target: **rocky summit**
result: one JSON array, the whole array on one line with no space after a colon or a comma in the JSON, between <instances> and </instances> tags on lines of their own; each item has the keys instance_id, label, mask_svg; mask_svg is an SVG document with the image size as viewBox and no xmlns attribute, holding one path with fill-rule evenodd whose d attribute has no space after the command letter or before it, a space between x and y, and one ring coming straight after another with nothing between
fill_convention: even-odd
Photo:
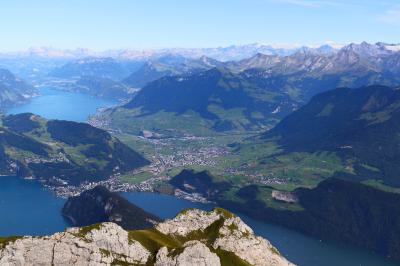
<instances>
[{"instance_id":1,"label":"rocky summit","mask_svg":"<svg viewBox=\"0 0 400 266\"><path fill-rule=\"evenodd\" d=\"M294 265L285 259L269 241L258 236L238 217L225 210L217 208L209 212L193 209L186 210L178 214L175 218L158 224L153 228L144 230L128 231L113 223L102 223L80 228L76 227L49 236L37 237L26 236L20 237L0 238L0 265L161 265L183 265L187 266L194 265L212 266L223 265L254 265L267 266Z\"/></svg>"}]
</instances>

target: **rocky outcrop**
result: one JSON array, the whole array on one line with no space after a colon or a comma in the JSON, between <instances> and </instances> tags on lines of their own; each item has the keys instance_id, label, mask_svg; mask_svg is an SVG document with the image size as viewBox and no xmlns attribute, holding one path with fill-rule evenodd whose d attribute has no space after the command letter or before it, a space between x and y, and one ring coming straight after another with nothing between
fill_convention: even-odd
<instances>
[{"instance_id":1,"label":"rocky outcrop","mask_svg":"<svg viewBox=\"0 0 400 266\"><path fill-rule=\"evenodd\" d=\"M221 265L219 257L214 253L204 244L197 240L193 240L195 241L190 241L184 244L184 250L179 254L173 257L173 252L169 253L167 248L165 246L158 251L155 265L160 266L217 266Z\"/></svg>"},{"instance_id":2,"label":"rocky outcrop","mask_svg":"<svg viewBox=\"0 0 400 266\"><path fill-rule=\"evenodd\" d=\"M216 209L211 212L207 212L200 210L192 209L194 210L188 210L177 215L174 219L166 221L157 225L156 229L164 234L182 237L189 239L195 236L200 236L204 239L208 239L208 242L214 250L220 249L231 252L244 261L253 265L267 266L278 265L293 265L282 257L274 246L268 241L259 236L255 236L253 230L248 226L238 217L222 209Z\"/></svg>"},{"instance_id":3,"label":"rocky outcrop","mask_svg":"<svg viewBox=\"0 0 400 266\"><path fill-rule=\"evenodd\" d=\"M216 209L210 212L192 209L181 212L176 218L158 224L153 228L145 230L127 231L113 223L104 223L78 228L69 228L64 232L56 233L51 236L0 238L0 265L107 265L122 265L197 266L240 265L281 266L293 265L280 255L278 251L266 240L254 235L253 231L241 219L222 209Z\"/></svg>"},{"instance_id":4,"label":"rocky outcrop","mask_svg":"<svg viewBox=\"0 0 400 266\"><path fill-rule=\"evenodd\" d=\"M224 221L223 225L219 230L219 236L212 245L214 249L221 249L232 252L245 261L253 265L263 265L267 266L274 265L290 265L279 253L275 247L268 241L259 236L255 236L252 229L248 226L238 217L232 217Z\"/></svg>"},{"instance_id":5,"label":"rocky outcrop","mask_svg":"<svg viewBox=\"0 0 400 266\"><path fill-rule=\"evenodd\" d=\"M117 225L112 223L105 223L91 228L72 228L60 233L49 236L41 237L25 237L4 243L0 255L0 265L85 265L109 265L114 262L119 262L145 264L151 254L138 241L129 241L127 232Z\"/></svg>"},{"instance_id":6,"label":"rocky outcrop","mask_svg":"<svg viewBox=\"0 0 400 266\"><path fill-rule=\"evenodd\" d=\"M220 214L216 212L207 212L196 209L185 211L177 215L174 219L168 220L164 222L157 225L156 229L164 234L171 235L175 235L184 237L195 231L203 231L210 226L215 222L221 218Z\"/></svg>"},{"instance_id":7,"label":"rocky outcrop","mask_svg":"<svg viewBox=\"0 0 400 266\"><path fill-rule=\"evenodd\" d=\"M273 190L271 194L272 198L273 198L276 200L285 202L290 203L296 203L298 202L298 198L297 197L294 193L290 192L283 191Z\"/></svg>"}]
</instances>

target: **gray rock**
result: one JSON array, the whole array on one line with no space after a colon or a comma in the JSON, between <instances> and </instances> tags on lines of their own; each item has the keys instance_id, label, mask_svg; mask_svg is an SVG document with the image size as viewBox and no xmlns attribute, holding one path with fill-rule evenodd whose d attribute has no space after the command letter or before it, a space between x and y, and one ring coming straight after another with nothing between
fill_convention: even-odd
<instances>
[{"instance_id":1,"label":"gray rock","mask_svg":"<svg viewBox=\"0 0 400 266\"><path fill-rule=\"evenodd\" d=\"M191 232L199 230L203 231L213 223L222 217L216 212L207 212L200 210L196 209L192 209L183 212L177 215L174 219L168 220L162 223L159 223L156 227L156 229L164 234L171 235L187 236Z\"/></svg>"},{"instance_id":2,"label":"gray rock","mask_svg":"<svg viewBox=\"0 0 400 266\"><path fill-rule=\"evenodd\" d=\"M147 265L153 263L158 266L220 266L222 260L229 256L234 260L242 260L252 265L261 266L288 266L294 265L280 255L270 242L254 234L252 229L239 218L224 210L218 209L208 212L193 209L182 212L173 219L160 223L153 229L133 232L126 231L116 224L110 222L81 228L70 228L65 231L48 236L38 237L29 236L16 239L11 239L7 242L0 241L0 266L14 266L81 265L85 266L104 265ZM218 257L223 251L226 257ZM148 238L143 242L143 236Z\"/></svg>"},{"instance_id":3,"label":"gray rock","mask_svg":"<svg viewBox=\"0 0 400 266\"><path fill-rule=\"evenodd\" d=\"M235 253L239 257L252 265L263 266L283 266L294 265L286 260L270 242L261 237L254 235L252 229L245 224L239 217L234 217L225 220L223 226L220 228L219 233L220 237L217 238L213 244L214 249L218 248Z\"/></svg>"},{"instance_id":4,"label":"gray rock","mask_svg":"<svg viewBox=\"0 0 400 266\"><path fill-rule=\"evenodd\" d=\"M43 237L25 237L10 243L0 250L0 265L85 265L109 265L114 261L122 261L128 263L145 264L150 256L150 252L145 249L138 241L129 241L127 232L117 225L112 223L104 223L86 233L82 233L79 228L73 228L69 229L65 232Z\"/></svg>"},{"instance_id":5,"label":"gray rock","mask_svg":"<svg viewBox=\"0 0 400 266\"><path fill-rule=\"evenodd\" d=\"M183 251L179 254L173 257L174 249L169 253L167 248L165 246L158 251L155 265L158 266L219 266L221 265L219 257L215 253L211 252L209 248L204 244L199 241L195 240L196 241L190 241L185 243Z\"/></svg>"}]
</instances>

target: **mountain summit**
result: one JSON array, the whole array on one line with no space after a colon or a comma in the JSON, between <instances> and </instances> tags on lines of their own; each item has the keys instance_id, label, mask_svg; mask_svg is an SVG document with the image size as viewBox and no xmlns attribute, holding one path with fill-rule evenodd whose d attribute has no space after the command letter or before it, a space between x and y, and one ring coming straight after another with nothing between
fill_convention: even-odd
<instances>
[{"instance_id":1,"label":"mountain summit","mask_svg":"<svg viewBox=\"0 0 400 266\"><path fill-rule=\"evenodd\" d=\"M50 236L40 237L13 237L0 239L0 265L14 264L23 265L136 265L195 266L199 265L208 266L231 265L244 266L248 265L263 266L289 266L293 264L286 260L269 241L254 234L253 230L238 217L222 209L216 209L210 212L191 209L179 213L175 218L158 224L153 228L135 231L126 231L114 223L105 223L79 228L70 228L65 231Z\"/></svg>"}]
</instances>

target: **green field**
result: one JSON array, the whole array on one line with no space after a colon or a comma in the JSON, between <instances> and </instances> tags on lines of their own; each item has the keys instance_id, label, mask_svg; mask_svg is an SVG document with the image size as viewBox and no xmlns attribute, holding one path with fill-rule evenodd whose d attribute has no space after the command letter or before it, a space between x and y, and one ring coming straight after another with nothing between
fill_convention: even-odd
<instances>
[{"instance_id":1,"label":"green field","mask_svg":"<svg viewBox=\"0 0 400 266\"><path fill-rule=\"evenodd\" d=\"M184 169L192 169L198 172L206 170L211 173L215 182L228 181L234 186L221 196L227 200L238 202L245 201L236 195L237 191L241 188L253 184L259 185L260 189L257 199L270 207L281 209L300 210L301 206L294 204L278 202L271 195L273 189L285 191L292 191L298 187L313 188L321 181L333 175L337 172L352 172L351 162L344 161L335 153L326 151L313 153L301 152L295 152L285 153L275 142L257 138L255 134L222 135L196 140L187 140L176 138L157 140L152 140L128 134L116 135L129 146L140 152L150 160L154 160L160 156L170 156L184 151L195 154L201 148L221 147L225 148L227 152L215 158L212 165L198 165L194 164L166 167L158 176L167 176L171 178L177 175ZM145 171L132 175L124 175L120 178L125 182L136 184L158 175Z\"/></svg>"}]
</instances>

